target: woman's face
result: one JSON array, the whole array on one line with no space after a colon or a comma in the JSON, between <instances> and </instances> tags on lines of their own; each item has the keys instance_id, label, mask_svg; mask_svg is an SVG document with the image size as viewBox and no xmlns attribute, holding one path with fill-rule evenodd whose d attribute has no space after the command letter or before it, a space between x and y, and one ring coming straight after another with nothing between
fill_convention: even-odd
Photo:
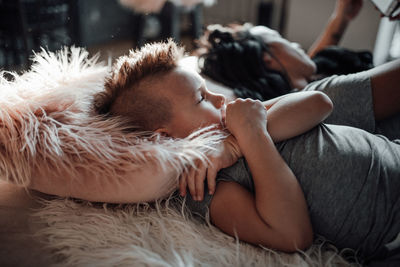
<instances>
[{"instance_id":1,"label":"woman's face","mask_svg":"<svg viewBox=\"0 0 400 267\"><path fill-rule=\"evenodd\" d=\"M288 76L292 88L303 89L309 82L316 71L316 65L304 51L299 44L291 42L281 37L278 32L263 26L257 26L250 29L250 33L254 35L260 36L269 47L272 55L266 53L264 56L264 61L269 69L275 70L284 73Z\"/></svg>"}]
</instances>

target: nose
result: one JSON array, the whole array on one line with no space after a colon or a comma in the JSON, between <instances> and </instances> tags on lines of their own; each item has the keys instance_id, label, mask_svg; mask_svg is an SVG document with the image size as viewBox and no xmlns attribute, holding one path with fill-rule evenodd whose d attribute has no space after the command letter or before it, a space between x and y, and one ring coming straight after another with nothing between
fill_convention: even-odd
<instances>
[{"instance_id":1,"label":"nose","mask_svg":"<svg viewBox=\"0 0 400 267\"><path fill-rule=\"evenodd\" d=\"M213 94L213 105L217 108L219 109L220 108L223 106L224 106L226 100L224 95L220 94Z\"/></svg>"}]
</instances>

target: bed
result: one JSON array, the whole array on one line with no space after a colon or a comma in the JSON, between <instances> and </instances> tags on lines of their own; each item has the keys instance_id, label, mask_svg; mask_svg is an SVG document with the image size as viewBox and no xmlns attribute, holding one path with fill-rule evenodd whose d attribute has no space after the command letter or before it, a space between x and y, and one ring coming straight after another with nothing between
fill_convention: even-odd
<instances>
[{"instance_id":1,"label":"bed","mask_svg":"<svg viewBox=\"0 0 400 267\"><path fill-rule=\"evenodd\" d=\"M172 207L169 200L150 201L139 204L109 204L66 197L55 197L29 189L33 179L41 179L48 184L56 183L59 169L70 171L68 179L75 179L80 170L93 169L91 174L113 175L109 169L98 169L102 162L96 153L102 153L93 146L94 150L74 151L86 148L72 142L80 140L86 144L88 136L69 125L75 122L70 116L87 112L91 94L101 87L108 69L94 59L88 59L87 53L79 49L54 54L45 52L36 56L32 70L10 82L3 79L0 85L1 102L0 131L1 152L0 157L1 236L0 265L5 266L23 265L44 266L52 265L75 266L243 266L349 266L358 264L348 262L341 256L352 251L340 251L321 238L316 239L313 246L305 252L286 254L240 242L236 239L226 235L211 225L200 223L185 210ZM185 164L192 163L205 155L209 148L204 144L218 140L210 138L187 140L179 145L163 143L164 154L157 154L147 157L154 147L142 147L141 155L133 153L135 167L138 168L148 160L163 165L162 159L184 154L186 162L178 159L171 163L178 174ZM68 142L72 143L47 152L46 142L51 140L57 143ZM72 105L55 104L61 99L73 99ZM20 114L32 114L28 124ZM84 118L77 127L86 128ZM57 112L49 112L49 108L55 105ZM101 135L104 128L99 127L95 132ZM60 134L63 127L70 129ZM98 165L92 165L94 157ZM56 128L48 127L55 122ZM202 152L195 154L199 147ZM108 136L114 132L105 132ZM134 149L136 143L130 143ZM63 108L73 113L64 112ZM188 59L194 67L192 59ZM89 154L90 160L85 160Z\"/></svg>"}]
</instances>

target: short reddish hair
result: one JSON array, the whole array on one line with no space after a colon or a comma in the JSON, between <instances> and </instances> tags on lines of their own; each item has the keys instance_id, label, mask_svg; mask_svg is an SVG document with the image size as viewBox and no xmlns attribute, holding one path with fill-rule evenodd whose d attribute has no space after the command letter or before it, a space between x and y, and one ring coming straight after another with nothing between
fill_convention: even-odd
<instances>
[{"instance_id":1,"label":"short reddish hair","mask_svg":"<svg viewBox=\"0 0 400 267\"><path fill-rule=\"evenodd\" d=\"M94 105L95 110L100 114L104 114L123 117L131 125L136 127L141 130L146 130L153 131L163 123L168 122L171 118L171 103L163 97L148 94L147 90L154 80L155 76L161 76L173 70L178 66L178 61L183 57L183 49L179 47L172 41L148 44L139 50L129 52L129 55L120 57L114 66L110 77L105 81L105 91L100 93L95 96Z\"/></svg>"}]
</instances>

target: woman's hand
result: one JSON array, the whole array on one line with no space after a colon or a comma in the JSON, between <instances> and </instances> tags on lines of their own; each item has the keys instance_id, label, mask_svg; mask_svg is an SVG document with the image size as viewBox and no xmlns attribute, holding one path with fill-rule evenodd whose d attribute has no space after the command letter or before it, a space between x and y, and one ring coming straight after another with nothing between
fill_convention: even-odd
<instances>
[{"instance_id":1,"label":"woman's hand","mask_svg":"<svg viewBox=\"0 0 400 267\"><path fill-rule=\"evenodd\" d=\"M219 170L226 168L234 164L242 155L236 140L231 134L224 141L214 154L209 157L209 162L204 164L201 160L196 162L196 168L192 167L189 167L187 172L185 172L180 176L179 188L181 196L185 196L188 188L193 199L199 201L203 200L204 192L204 180L207 179L209 194L213 194L215 192L216 184L216 177Z\"/></svg>"},{"instance_id":2,"label":"woman's hand","mask_svg":"<svg viewBox=\"0 0 400 267\"><path fill-rule=\"evenodd\" d=\"M359 13L361 9L363 4L363 0L337 0L335 9L334 14L336 16L347 21L353 20Z\"/></svg>"},{"instance_id":3,"label":"woman's hand","mask_svg":"<svg viewBox=\"0 0 400 267\"><path fill-rule=\"evenodd\" d=\"M238 139L250 132L262 129L260 130L266 131L267 117L267 111L265 107L262 102L258 100L246 99L239 99L229 103L226 107L226 115L225 124L228 130Z\"/></svg>"}]
</instances>

